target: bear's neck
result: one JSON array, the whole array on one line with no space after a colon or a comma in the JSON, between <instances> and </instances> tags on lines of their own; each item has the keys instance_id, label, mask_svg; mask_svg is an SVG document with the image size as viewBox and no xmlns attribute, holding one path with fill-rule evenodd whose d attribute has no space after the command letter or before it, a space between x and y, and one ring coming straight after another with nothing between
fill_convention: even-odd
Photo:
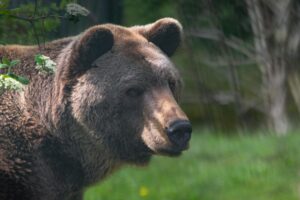
<instances>
[{"instance_id":1,"label":"bear's neck","mask_svg":"<svg viewBox=\"0 0 300 200\"><path fill-rule=\"evenodd\" d=\"M66 128L61 127L58 139L66 142L67 146L64 147L65 151L67 151L69 156L71 156L78 161L83 172L83 186L85 187L96 183L100 181L113 172L121 167L124 164L117 157L98 141L92 137L89 137L89 133L81 126L76 123L70 119L68 119L68 122L73 124L66 125Z\"/></svg>"}]
</instances>

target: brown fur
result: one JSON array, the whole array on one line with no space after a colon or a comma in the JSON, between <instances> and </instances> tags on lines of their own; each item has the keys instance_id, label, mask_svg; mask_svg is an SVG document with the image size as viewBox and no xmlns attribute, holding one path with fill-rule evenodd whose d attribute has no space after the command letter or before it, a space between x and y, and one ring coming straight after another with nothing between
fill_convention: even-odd
<instances>
[{"instance_id":1,"label":"brown fur","mask_svg":"<svg viewBox=\"0 0 300 200\"><path fill-rule=\"evenodd\" d=\"M6 57L10 59L20 59L21 63L16 68L16 73L21 74L30 78L30 84L20 93L6 91L0 98L0 200L28 199L37 200L53 200L82 199L82 193L85 187L100 180L124 164L129 163L141 165L147 164L152 154L177 155L181 152L173 152L173 145L166 135L165 130L174 119L188 119L175 102L179 95L181 81L177 71L167 56L172 55L180 42L182 29L179 23L175 19L166 18L149 25L127 28L109 24L92 27L78 36L57 40L46 44L41 53L47 55L57 63L57 70L55 75L47 75L39 73L34 67L33 57L40 51L37 46L22 46L16 45L0 46L0 57Z\"/></svg>"}]
</instances>

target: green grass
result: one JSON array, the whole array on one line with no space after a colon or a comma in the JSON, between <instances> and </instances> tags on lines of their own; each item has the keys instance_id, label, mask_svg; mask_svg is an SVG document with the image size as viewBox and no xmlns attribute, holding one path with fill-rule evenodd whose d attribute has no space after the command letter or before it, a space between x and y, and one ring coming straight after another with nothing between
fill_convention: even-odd
<instances>
[{"instance_id":1,"label":"green grass","mask_svg":"<svg viewBox=\"0 0 300 200\"><path fill-rule=\"evenodd\" d=\"M85 200L138 200L142 199L161 200L262 200L293 200L300 199L300 133L291 133L286 137L278 137L267 135L242 135L228 137L207 132L196 131L193 136L190 150L186 152L180 158L155 157L149 166L145 168L130 167L124 168L111 176L99 185L91 188L85 193Z\"/></svg>"}]
</instances>

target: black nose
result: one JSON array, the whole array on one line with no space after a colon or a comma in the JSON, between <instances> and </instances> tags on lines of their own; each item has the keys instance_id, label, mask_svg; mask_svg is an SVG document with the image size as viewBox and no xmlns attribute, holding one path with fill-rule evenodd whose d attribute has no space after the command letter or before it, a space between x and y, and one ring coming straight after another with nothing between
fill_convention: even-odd
<instances>
[{"instance_id":1,"label":"black nose","mask_svg":"<svg viewBox=\"0 0 300 200\"><path fill-rule=\"evenodd\" d=\"M173 122L172 122L166 131L171 142L181 149L185 149L188 145L188 141L190 140L192 131L192 127L191 123L187 120L177 120Z\"/></svg>"}]
</instances>

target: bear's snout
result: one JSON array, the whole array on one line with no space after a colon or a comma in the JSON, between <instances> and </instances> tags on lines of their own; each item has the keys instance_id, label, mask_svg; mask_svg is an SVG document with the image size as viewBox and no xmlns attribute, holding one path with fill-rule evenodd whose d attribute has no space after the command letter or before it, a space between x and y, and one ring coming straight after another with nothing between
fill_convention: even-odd
<instances>
[{"instance_id":1,"label":"bear's snout","mask_svg":"<svg viewBox=\"0 0 300 200\"><path fill-rule=\"evenodd\" d=\"M180 155L182 151L188 149L192 131L192 126L187 116L182 110L176 101L169 87L162 87L160 88L155 88L145 96L146 101L147 109L145 113L146 115L147 122L142 133L142 137L144 142L151 150L157 154L172 156Z\"/></svg>"},{"instance_id":2,"label":"bear's snout","mask_svg":"<svg viewBox=\"0 0 300 200\"><path fill-rule=\"evenodd\" d=\"M169 139L177 150L180 151L184 150L188 148L189 141L191 137L192 130L192 126L191 123L187 120L177 120L173 122L172 122L168 128L166 128L166 132L168 136Z\"/></svg>"}]
</instances>

